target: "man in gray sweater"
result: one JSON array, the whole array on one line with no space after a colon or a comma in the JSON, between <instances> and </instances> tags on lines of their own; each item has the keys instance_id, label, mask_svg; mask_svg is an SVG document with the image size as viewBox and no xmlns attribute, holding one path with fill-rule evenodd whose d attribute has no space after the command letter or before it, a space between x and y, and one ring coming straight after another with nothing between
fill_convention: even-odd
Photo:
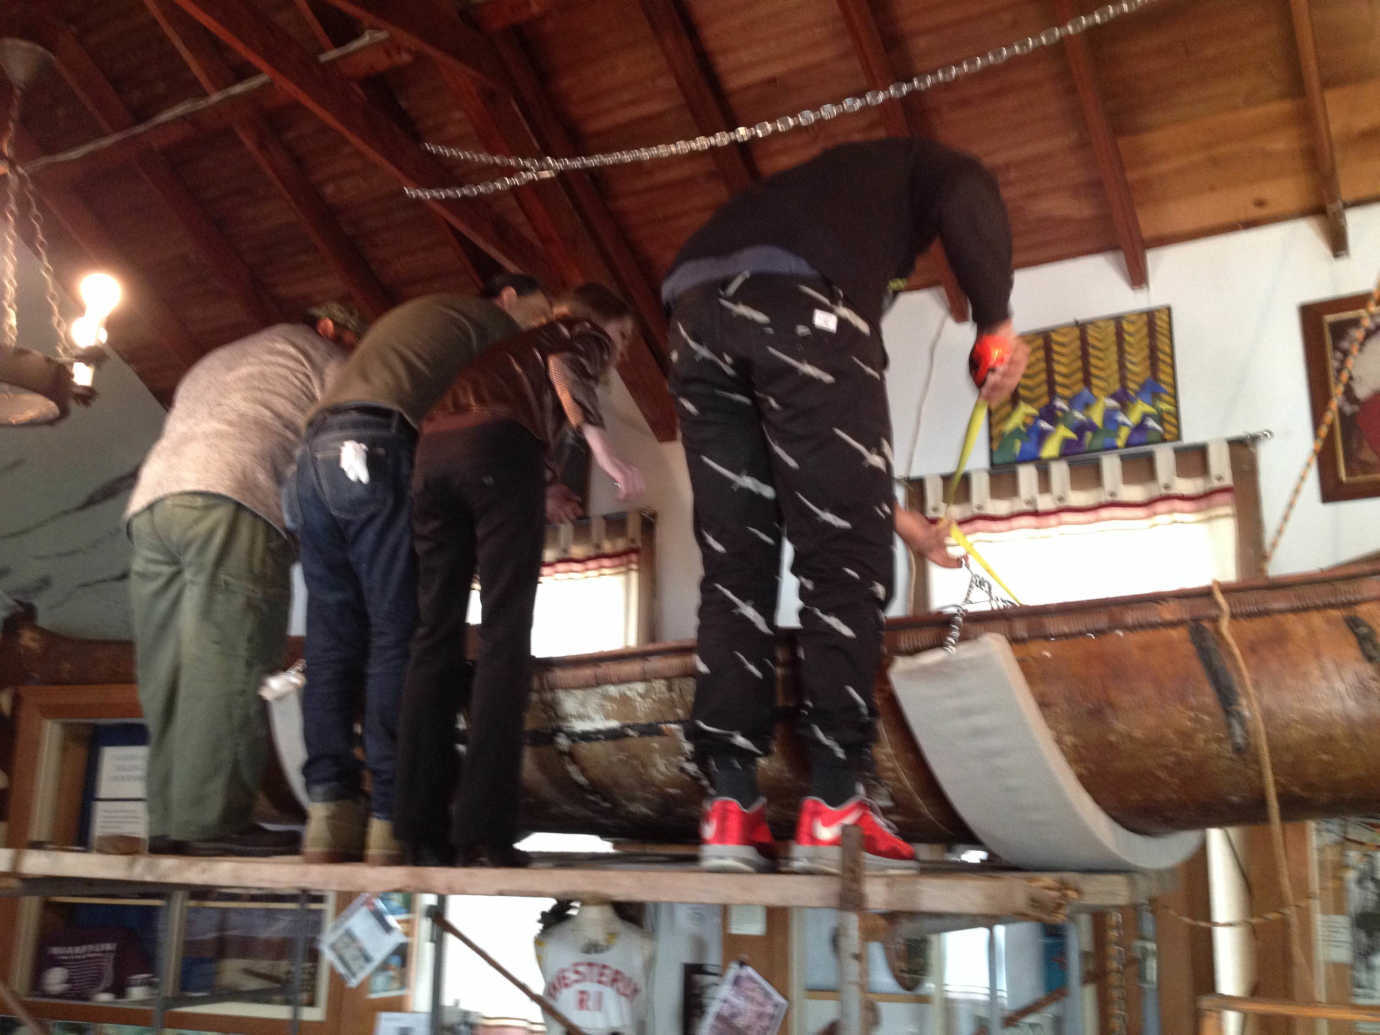
<instances>
[{"instance_id":1,"label":"man in gray sweater","mask_svg":"<svg viewBox=\"0 0 1380 1035\"><path fill-rule=\"evenodd\" d=\"M291 466L303 419L320 398L364 327L356 311L334 302L310 310L302 324L279 324L207 353L180 381L161 435L142 465L125 517L133 548L130 576L139 699L149 733L147 800L150 852L255 856L296 852L298 835L259 828L250 819L270 740L256 692L263 676L283 661L290 599L290 570L296 553L285 528L279 490Z\"/></svg>"}]
</instances>

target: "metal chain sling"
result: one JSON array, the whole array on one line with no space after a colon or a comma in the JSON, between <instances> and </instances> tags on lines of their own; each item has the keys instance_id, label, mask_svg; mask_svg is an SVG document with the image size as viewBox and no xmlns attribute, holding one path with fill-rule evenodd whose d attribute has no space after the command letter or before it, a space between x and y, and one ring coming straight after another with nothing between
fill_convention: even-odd
<instances>
[{"instance_id":1,"label":"metal chain sling","mask_svg":"<svg viewBox=\"0 0 1380 1035\"><path fill-rule=\"evenodd\" d=\"M915 93L920 93L1003 63L1013 57L1024 56L1136 12L1161 0L1117 0L1021 39L912 78L894 82L885 87L758 123L661 144L583 156L514 156L428 143L423 146L431 153L476 164L517 168L522 172L477 183L453 187L404 189L407 197L420 200L459 199L473 198L511 190L567 172L669 159L758 140L827 122L841 115L851 115Z\"/></svg>"}]
</instances>

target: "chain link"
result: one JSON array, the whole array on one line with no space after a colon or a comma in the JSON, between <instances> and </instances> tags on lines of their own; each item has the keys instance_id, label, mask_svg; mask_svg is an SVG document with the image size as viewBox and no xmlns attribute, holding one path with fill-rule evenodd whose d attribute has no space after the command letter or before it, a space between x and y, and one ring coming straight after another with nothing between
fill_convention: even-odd
<instances>
[{"instance_id":1,"label":"chain link","mask_svg":"<svg viewBox=\"0 0 1380 1035\"><path fill-rule=\"evenodd\" d=\"M505 155L432 143L423 145L430 153L479 165L502 166L523 170L510 175L461 186L433 188L405 188L405 195L416 200L469 199L511 190L560 173L661 160L757 140L877 107L889 101L925 91L1000 64L1015 56L1023 56L1143 9L1161 0L1118 0L1024 38L921 75L813 108L746 126L660 144L589 155L568 157Z\"/></svg>"},{"instance_id":2,"label":"chain link","mask_svg":"<svg viewBox=\"0 0 1380 1035\"><path fill-rule=\"evenodd\" d=\"M34 251L39 262L52 324L57 336L57 349L60 356L66 357L75 352L68 337L66 322L62 316L55 272L50 260L38 198L29 171L19 166L17 179L22 180L34 236Z\"/></svg>"},{"instance_id":3,"label":"chain link","mask_svg":"<svg viewBox=\"0 0 1380 1035\"><path fill-rule=\"evenodd\" d=\"M1120 909L1113 909L1107 913L1108 924L1107 955L1106 963L1109 998L1109 1035L1126 1035L1127 1028L1126 987L1125 963L1126 955L1123 914Z\"/></svg>"},{"instance_id":4,"label":"chain link","mask_svg":"<svg viewBox=\"0 0 1380 1035\"><path fill-rule=\"evenodd\" d=\"M7 175L7 188L4 212L3 299L3 347L14 350L18 343L18 315L17 308L18 276L17 253L18 229L19 175ZM21 84L12 84L4 138L0 145L0 152L9 170L16 169L15 148L23 89Z\"/></svg>"}]
</instances>

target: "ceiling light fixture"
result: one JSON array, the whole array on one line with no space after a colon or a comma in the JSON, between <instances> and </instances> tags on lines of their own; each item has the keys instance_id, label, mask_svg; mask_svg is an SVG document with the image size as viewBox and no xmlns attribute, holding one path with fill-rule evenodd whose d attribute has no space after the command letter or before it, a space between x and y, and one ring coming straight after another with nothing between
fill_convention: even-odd
<instances>
[{"instance_id":1,"label":"ceiling light fixture","mask_svg":"<svg viewBox=\"0 0 1380 1035\"><path fill-rule=\"evenodd\" d=\"M55 275L48 257L42 217L29 175L18 162L16 145L23 92L38 72L51 60L51 53L29 41L8 37L0 39L0 66L10 84L9 110L0 144L0 167L5 172L3 236L0 240L0 271L3 275L3 307L0 322L0 424L13 426L51 424L67 416L72 401L87 405L95 396L93 385L95 367L105 358L106 320L122 295L118 281L106 274L90 274L82 281L81 296L87 311L68 328L61 315ZM56 343L56 358L19 342L18 285L19 214L21 198L27 206L33 230L33 248L39 262Z\"/></svg>"}]
</instances>

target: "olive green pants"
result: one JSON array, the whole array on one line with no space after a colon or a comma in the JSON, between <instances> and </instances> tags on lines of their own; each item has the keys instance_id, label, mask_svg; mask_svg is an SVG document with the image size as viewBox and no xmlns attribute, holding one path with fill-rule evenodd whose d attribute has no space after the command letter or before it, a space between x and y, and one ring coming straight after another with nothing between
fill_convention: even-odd
<instances>
[{"instance_id":1,"label":"olive green pants","mask_svg":"<svg viewBox=\"0 0 1380 1035\"><path fill-rule=\"evenodd\" d=\"M188 841L232 833L248 825L271 740L257 691L264 675L281 665L284 653L291 589L292 545L272 524L226 497L203 493L179 493L162 498L130 519L129 530L133 546L130 581L139 698L150 738L147 778L148 833Z\"/></svg>"}]
</instances>

